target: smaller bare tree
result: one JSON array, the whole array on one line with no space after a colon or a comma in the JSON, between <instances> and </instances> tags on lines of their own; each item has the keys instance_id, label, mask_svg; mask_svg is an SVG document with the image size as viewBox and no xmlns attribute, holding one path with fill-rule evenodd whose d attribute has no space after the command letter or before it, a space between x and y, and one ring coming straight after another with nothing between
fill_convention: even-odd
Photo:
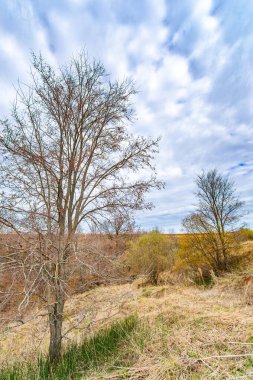
<instances>
[{"instance_id":1,"label":"smaller bare tree","mask_svg":"<svg viewBox=\"0 0 253 380\"><path fill-rule=\"evenodd\" d=\"M123 252L125 247L125 240L129 239L129 236L133 234L134 232L138 231L138 227L135 221L133 211L122 208L113 208L108 216L104 219L102 221L99 226L100 231L108 236L110 240L115 242L115 254L117 255Z\"/></svg>"},{"instance_id":2,"label":"smaller bare tree","mask_svg":"<svg viewBox=\"0 0 253 380\"><path fill-rule=\"evenodd\" d=\"M134 232L136 228L136 224L133 215L129 210L125 210L113 209L111 213L108 218L101 223L101 231L105 233L111 238L115 236L117 237L121 234L133 233Z\"/></svg>"},{"instance_id":3,"label":"smaller bare tree","mask_svg":"<svg viewBox=\"0 0 253 380\"><path fill-rule=\"evenodd\" d=\"M204 172L197 176L196 181L197 188L196 195L198 202L197 211L186 217L183 221L183 226L188 233L189 245L195 252L206 258L209 265L217 272L229 269L229 264L231 253L235 247L236 239L234 232L239 220L242 215L241 211L243 204L236 194L236 190L233 182L227 177L223 176L216 169Z\"/></svg>"}]
</instances>

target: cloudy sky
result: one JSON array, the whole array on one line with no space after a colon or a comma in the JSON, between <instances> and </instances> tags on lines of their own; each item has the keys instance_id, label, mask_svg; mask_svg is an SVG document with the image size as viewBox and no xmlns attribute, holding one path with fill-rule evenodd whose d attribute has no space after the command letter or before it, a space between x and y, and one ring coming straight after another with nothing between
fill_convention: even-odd
<instances>
[{"instance_id":1,"label":"cloudy sky","mask_svg":"<svg viewBox=\"0 0 253 380\"><path fill-rule=\"evenodd\" d=\"M139 93L135 100L137 119L132 128L133 132L149 136L161 136L160 153L157 159L158 176L166 182L166 190L149 194L156 207L151 211L138 216L139 223L147 229L157 226L164 231L181 231L181 219L194 209L194 178L201 170L216 167L224 174L231 176L240 195L246 203L247 215L244 220L253 228L253 135L252 131L253 111L253 76L252 72L253 56L253 2L247 0L75 0L0 0L0 117L7 116L18 79L23 82L28 81L29 65L31 51L41 52L48 61L54 64L63 64L75 52L85 48L91 57L101 60L113 78L122 79L130 76L136 83Z\"/></svg>"}]
</instances>

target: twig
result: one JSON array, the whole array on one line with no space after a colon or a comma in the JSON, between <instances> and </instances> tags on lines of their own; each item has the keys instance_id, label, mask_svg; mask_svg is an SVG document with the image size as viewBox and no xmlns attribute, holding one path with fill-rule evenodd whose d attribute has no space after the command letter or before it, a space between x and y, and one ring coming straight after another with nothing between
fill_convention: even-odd
<instances>
[{"instance_id":1,"label":"twig","mask_svg":"<svg viewBox=\"0 0 253 380\"><path fill-rule=\"evenodd\" d=\"M207 363L206 363L204 359L199 359L199 361L200 361L213 372L217 371Z\"/></svg>"},{"instance_id":2,"label":"twig","mask_svg":"<svg viewBox=\"0 0 253 380\"><path fill-rule=\"evenodd\" d=\"M196 359L196 361L201 361L211 359L217 359L221 358L228 359L244 357L252 357L253 355L253 353L248 353L246 354L239 354L223 355L218 355L210 356L202 358Z\"/></svg>"},{"instance_id":3,"label":"twig","mask_svg":"<svg viewBox=\"0 0 253 380\"><path fill-rule=\"evenodd\" d=\"M253 345L253 342L235 342L231 341L233 342L226 342L226 343L230 344L234 344L249 345Z\"/></svg>"}]
</instances>

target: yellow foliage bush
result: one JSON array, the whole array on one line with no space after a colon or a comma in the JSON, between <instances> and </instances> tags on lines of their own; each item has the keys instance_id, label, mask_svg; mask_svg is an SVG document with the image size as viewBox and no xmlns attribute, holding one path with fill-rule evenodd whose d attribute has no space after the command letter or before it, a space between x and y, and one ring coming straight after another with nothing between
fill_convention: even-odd
<instances>
[{"instance_id":1,"label":"yellow foliage bush","mask_svg":"<svg viewBox=\"0 0 253 380\"><path fill-rule=\"evenodd\" d=\"M141 236L136 240L130 242L127 250L123 257L124 264L132 275L147 275L151 284L157 284L159 273L162 271L167 270L173 266L177 249L177 240L173 237L163 235L156 231L151 232Z\"/></svg>"},{"instance_id":2,"label":"yellow foliage bush","mask_svg":"<svg viewBox=\"0 0 253 380\"><path fill-rule=\"evenodd\" d=\"M197 279L201 276L201 281L210 281L212 274L219 274L217 267L217 256L222 254L218 251L221 250L219 243L220 243L218 235L213 233L207 234L186 234L179 239L179 247L175 270L180 270L190 268L194 271ZM240 242L237 235L233 233L226 233L224 236L227 252L227 258L228 270L237 267L240 263L241 258L240 249Z\"/></svg>"},{"instance_id":3,"label":"yellow foliage bush","mask_svg":"<svg viewBox=\"0 0 253 380\"><path fill-rule=\"evenodd\" d=\"M180 238L179 243L179 249L178 253L177 266L182 266L183 267L187 266L196 268L205 266L209 266L209 264L208 260L198 248L194 239L192 235L188 234L190 235L185 235ZM199 241L203 238L200 236L198 241Z\"/></svg>"},{"instance_id":4,"label":"yellow foliage bush","mask_svg":"<svg viewBox=\"0 0 253 380\"><path fill-rule=\"evenodd\" d=\"M242 228L239 230L239 234L242 239L242 240L246 241L250 241L253 240L253 230L252 230L248 228Z\"/></svg>"}]
</instances>

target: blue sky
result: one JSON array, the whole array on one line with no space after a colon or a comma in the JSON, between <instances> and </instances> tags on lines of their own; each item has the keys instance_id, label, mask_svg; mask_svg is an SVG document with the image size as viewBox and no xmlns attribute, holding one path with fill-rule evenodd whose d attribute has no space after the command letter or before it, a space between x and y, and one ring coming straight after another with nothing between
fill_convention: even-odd
<instances>
[{"instance_id":1,"label":"blue sky","mask_svg":"<svg viewBox=\"0 0 253 380\"><path fill-rule=\"evenodd\" d=\"M166 189L149 195L156 207L151 211L138 215L138 222L147 229L157 226L164 231L180 231L182 218L194 209L194 178L201 170L216 167L224 174L229 174L234 181L239 194L246 203L247 215L244 220L252 227L253 197L253 77L252 73L253 57L253 1L244 0L76 0L0 0L0 117L8 115L10 104L14 97L17 80L24 82L29 80L30 51L41 52L48 61L54 65L65 63L74 52L86 48L90 56L101 60L113 78L122 79L130 76L136 83L139 93L134 100L138 119L131 128L132 132L152 136L162 136L157 164L158 176L166 182Z\"/></svg>"}]
</instances>

